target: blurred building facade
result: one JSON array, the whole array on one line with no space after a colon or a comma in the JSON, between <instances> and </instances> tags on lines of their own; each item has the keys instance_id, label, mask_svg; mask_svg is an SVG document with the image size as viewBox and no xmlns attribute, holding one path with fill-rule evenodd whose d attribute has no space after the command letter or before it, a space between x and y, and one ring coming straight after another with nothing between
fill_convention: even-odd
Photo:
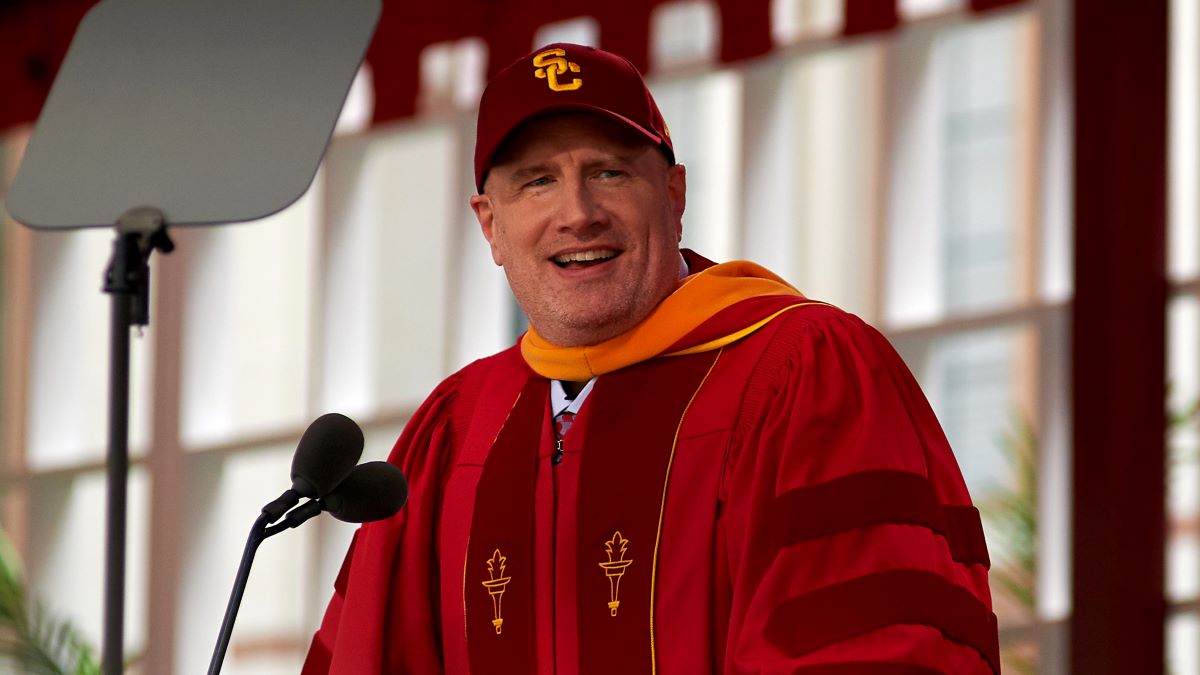
<instances>
[{"instance_id":1,"label":"blurred building facade","mask_svg":"<svg viewBox=\"0 0 1200 675\"><path fill-rule=\"evenodd\" d=\"M707 0L659 3L651 16L648 78L691 179L683 243L716 260L750 258L776 271L807 293L856 313L889 335L931 399L982 512L995 569L993 588L1008 672L1066 673L1066 620L1071 612L1069 313L1072 294L1070 11L1066 0L1042 0L976 13L962 0L902 0L896 29L843 40L845 5L841 0L779 0L772 3L772 53L749 61L721 64L717 7ZM488 68L484 43L469 38L432 44L421 53L416 117L370 125L377 94L369 67L361 71L321 170L308 193L288 210L255 224L174 233L178 250L154 261L154 322L135 340L127 642L146 672L199 672L208 661L247 530L259 508L285 488L293 446L310 419L330 410L349 414L366 430L368 458L384 458L410 413L439 379L470 361L512 344L524 324L469 210L474 110ZM107 230L37 236L7 221L3 231L3 377L4 527L16 543L36 592L98 644L101 618L108 299L98 291L111 236ZM1191 0L1171 4L1169 412L1175 413L1168 473L1167 662L1172 673L1200 673L1200 355L1200 10ZM297 673L353 528L324 518L265 543L255 564L225 669L226 673ZM599 44L599 24L583 16L541 25L529 47L557 40ZM0 197L15 171L30 130L26 125L0 137Z\"/></svg>"}]
</instances>

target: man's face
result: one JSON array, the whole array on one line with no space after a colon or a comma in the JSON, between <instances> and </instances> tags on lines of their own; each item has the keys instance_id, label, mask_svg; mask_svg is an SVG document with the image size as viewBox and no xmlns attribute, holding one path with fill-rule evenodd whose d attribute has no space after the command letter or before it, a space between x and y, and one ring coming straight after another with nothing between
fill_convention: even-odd
<instances>
[{"instance_id":1,"label":"man's face","mask_svg":"<svg viewBox=\"0 0 1200 675\"><path fill-rule=\"evenodd\" d=\"M496 263L502 265L515 296L539 334L561 347L594 344L627 331L647 316L677 285L686 183L684 166L670 166L658 149L630 130L600 117L587 114L567 114L538 119L515 131L487 175L484 195L471 197L471 203Z\"/></svg>"}]
</instances>

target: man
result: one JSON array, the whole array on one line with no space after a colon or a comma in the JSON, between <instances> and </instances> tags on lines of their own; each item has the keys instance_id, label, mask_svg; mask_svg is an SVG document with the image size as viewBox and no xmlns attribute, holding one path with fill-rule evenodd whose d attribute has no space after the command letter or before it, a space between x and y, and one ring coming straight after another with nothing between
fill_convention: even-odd
<instances>
[{"instance_id":1,"label":"man","mask_svg":"<svg viewBox=\"0 0 1200 675\"><path fill-rule=\"evenodd\" d=\"M480 104L472 209L531 326L517 346L464 368L440 384L407 426L391 457L410 477L412 499L403 512L357 532L304 673L998 673L996 628L987 585L987 555L979 522L945 438L913 379L885 340L856 318L804 296L765 269L744 261L717 265L680 247L687 181L658 108L634 67L619 56L577 45L555 44L520 59L492 79Z\"/></svg>"}]
</instances>

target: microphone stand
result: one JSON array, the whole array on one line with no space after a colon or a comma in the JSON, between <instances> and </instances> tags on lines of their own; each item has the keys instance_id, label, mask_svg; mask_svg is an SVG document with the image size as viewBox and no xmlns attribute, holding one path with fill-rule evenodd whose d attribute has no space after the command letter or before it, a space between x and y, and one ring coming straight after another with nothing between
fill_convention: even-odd
<instances>
[{"instance_id":1,"label":"microphone stand","mask_svg":"<svg viewBox=\"0 0 1200 675\"><path fill-rule=\"evenodd\" d=\"M111 295L111 322L108 436L104 625L102 662L104 675L119 675L123 670L123 637L127 500L130 345L130 333L133 326L146 326L149 321L150 272L148 262L150 256L156 249L168 254L175 247L167 234L162 213L155 208L143 207L126 211L118 221L111 259L105 275L104 292Z\"/></svg>"},{"instance_id":2,"label":"microphone stand","mask_svg":"<svg viewBox=\"0 0 1200 675\"><path fill-rule=\"evenodd\" d=\"M311 500L287 512L282 521L274 525L270 524L279 519L278 505L284 500L288 500L288 492L283 497L264 508L262 513L251 528L227 606L216 645L207 671L208 675L217 675L220 671L231 638L233 627L246 587L251 566L258 547L264 540L288 529L296 527L321 512L323 508L318 500ZM291 503L296 504L294 498Z\"/></svg>"}]
</instances>

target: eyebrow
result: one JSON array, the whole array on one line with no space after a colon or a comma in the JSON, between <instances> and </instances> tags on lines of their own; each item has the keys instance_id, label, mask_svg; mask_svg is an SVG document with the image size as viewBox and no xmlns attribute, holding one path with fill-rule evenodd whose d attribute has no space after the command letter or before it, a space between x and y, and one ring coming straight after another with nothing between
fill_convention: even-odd
<instances>
[{"instance_id":1,"label":"eyebrow","mask_svg":"<svg viewBox=\"0 0 1200 675\"><path fill-rule=\"evenodd\" d=\"M583 165L585 170L616 163L623 166L632 166L638 157L636 152L607 153L604 157L586 161ZM550 163L539 163L515 169L510 177L516 181L523 181L527 179L557 171Z\"/></svg>"},{"instance_id":2,"label":"eyebrow","mask_svg":"<svg viewBox=\"0 0 1200 675\"><path fill-rule=\"evenodd\" d=\"M551 166L545 164L537 164L516 169L510 176L512 180L522 182L528 179L552 172Z\"/></svg>"}]
</instances>

